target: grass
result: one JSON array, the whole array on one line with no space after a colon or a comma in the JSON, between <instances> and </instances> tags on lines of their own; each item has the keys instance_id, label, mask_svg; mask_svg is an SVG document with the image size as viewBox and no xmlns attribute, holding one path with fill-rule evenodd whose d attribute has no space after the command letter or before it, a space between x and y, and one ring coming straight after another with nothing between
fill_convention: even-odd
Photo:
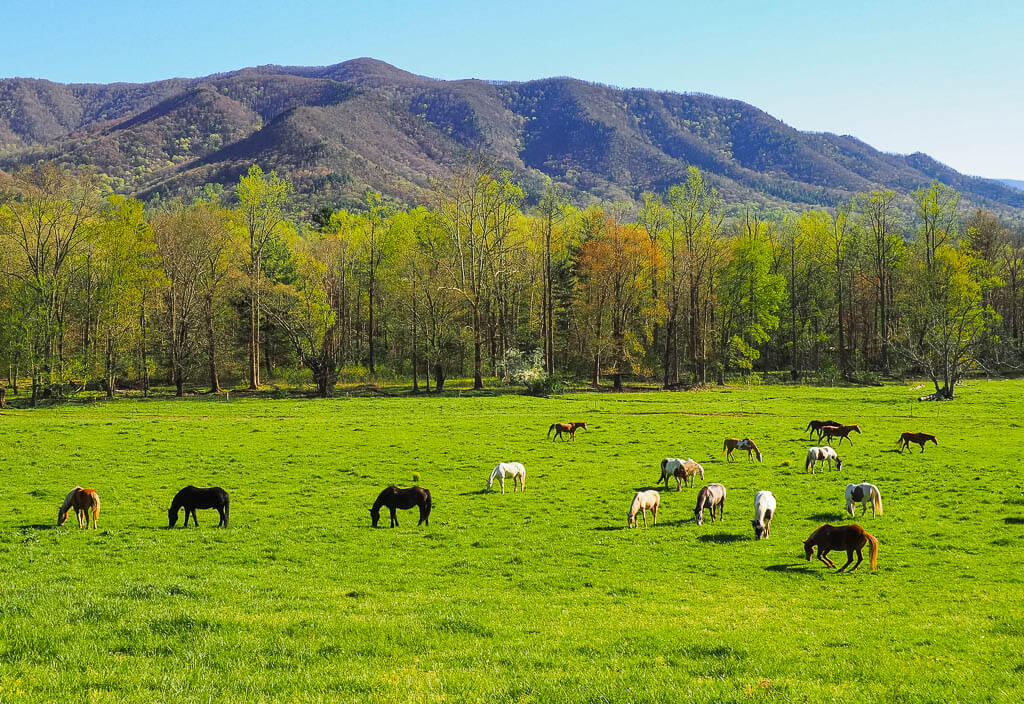
<instances>
[{"instance_id":1,"label":"grass","mask_svg":"<svg viewBox=\"0 0 1024 704\"><path fill-rule=\"evenodd\" d=\"M1024 691L1024 477L1024 382L973 382L954 403L916 403L906 386L857 389L774 387L686 393L572 394L546 400L513 395L424 398L130 400L3 412L0 510L0 702L325 702L342 701L617 702L740 701L857 702L1016 701ZM860 480L878 484L886 514L856 519L880 540L879 570L839 575L803 558L801 541L823 522L844 522L843 489ZM694 457L729 491L724 522L693 524L696 489L664 491L658 527L625 529L631 494L654 485L662 456ZM861 425L865 432L840 448L844 469L811 476L803 471L807 420L826 416ZM187 483L222 486L231 493L231 529L215 530L216 511L200 511L200 528L167 530L166 510L174 493ZM400 528L371 530L368 509L382 486L412 484L414 473L436 500L430 527L416 527L416 511L399 512ZM54 525L60 500L76 483L98 489L103 505L97 533ZM528 471L525 494L483 492L489 472L501 460L523 461ZM780 506L768 541L752 540L753 493L772 489ZM722 461L721 438L751 436L765 453L764 465ZM895 440L903 430L935 432L941 445L898 455ZM564 420L587 420L575 443L545 441L548 424Z\"/></svg>"}]
</instances>

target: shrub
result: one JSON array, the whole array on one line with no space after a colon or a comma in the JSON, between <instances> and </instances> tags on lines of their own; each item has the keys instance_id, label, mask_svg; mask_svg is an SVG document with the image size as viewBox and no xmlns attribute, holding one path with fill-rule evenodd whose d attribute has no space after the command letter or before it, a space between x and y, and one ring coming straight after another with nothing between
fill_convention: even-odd
<instances>
[{"instance_id":1,"label":"shrub","mask_svg":"<svg viewBox=\"0 0 1024 704\"><path fill-rule=\"evenodd\" d=\"M508 384L515 384L524 386L528 394L538 396L547 396L551 394L560 392L564 387L564 380L558 373L548 375L544 369L543 351L537 349L530 353L523 352L514 348L507 351L499 367L498 371L503 381Z\"/></svg>"}]
</instances>

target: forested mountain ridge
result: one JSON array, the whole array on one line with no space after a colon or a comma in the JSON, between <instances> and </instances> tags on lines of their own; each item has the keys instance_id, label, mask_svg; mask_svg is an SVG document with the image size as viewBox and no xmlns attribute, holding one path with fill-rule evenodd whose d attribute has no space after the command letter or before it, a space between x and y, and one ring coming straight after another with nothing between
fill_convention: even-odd
<instances>
[{"instance_id":1,"label":"forested mountain ridge","mask_svg":"<svg viewBox=\"0 0 1024 704\"><path fill-rule=\"evenodd\" d=\"M662 190L685 179L688 165L698 165L727 201L829 206L860 192L881 187L906 193L936 179L961 191L966 201L998 210L1024 208L1024 193L999 182L965 176L922 154L885 154L850 136L802 132L741 101L704 95L615 88L562 77L510 84L475 80L442 81L417 76L373 59L357 59L326 67L263 66L193 79L174 79L142 84L63 84L24 78L0 79L0 170L49 159L98 167L116 191L146 198L156 194L173 195L208 182L234 184L253 161L287 175L309 204L347 205L359 200L368 187L409 204L428 200L431 178L448 176L471 152L479 152L512 170L533 196L546 176L566 184L577 199L636 199L645 190Z\"/></svg>"}]
</instances>

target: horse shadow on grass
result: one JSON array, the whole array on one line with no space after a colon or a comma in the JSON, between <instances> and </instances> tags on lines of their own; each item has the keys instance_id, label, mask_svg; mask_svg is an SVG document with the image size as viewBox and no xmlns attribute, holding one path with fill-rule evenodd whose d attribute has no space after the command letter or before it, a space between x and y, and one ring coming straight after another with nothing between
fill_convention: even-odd
<instances>
[{"instance_id":1,"label":"horse shadow on grass","mask_svg":"<svg viewBox=\"0 0 1024 704\"><path fill-rule=\"evenodd\" d=\"M1008 525L1024 525L1024 517L1004 517L1004 523Z\"/></svg>"},{"instance_id":2,"label":"horse shadow on grass","mask_svg":"<svg viewBox=\"0 0 1024 704\"><path fill-rule=\"evenodd\" d=\"M813 574L816 572L808 566L804 565L797 563L799 564L783 564L771 565L764 568L766 571L773 572L788 573L786 574L794 573Z\"/></svg>"},{"instance_id":3,"label":"horse shadow on grass","mask_svg":"<svg viewBox=\"0 0 1024 704\"><path fill-rule=\"evenodd\" d=\"M500 495L500 489L496 492L485 488L474 491L470 491L459 494L459 496L477 496L484 495L492 493L496 493Z\"/></svg>"},{"instance_id":4,"label":"horse shadow on grass","mask_svg":"<svg viewBox=\"0 0 1024 704\"><path fill-rule=\"evenodd\" d=\"M728 534L707 534L698 536L697 540L705 543L728 544L737 542L750 540L750 536L745 534L733 533Z\"/></svg>"},{"instance_id":5,"label":"horse shadow on grass","mask_svg":"<svg viewBox=\"0 0 1024 704\"><path fill-rule=\"evenodd\" d=\"M39 531L54 530L58 528L58 526L54 524L26 524L18 526L19 529L24 530L32 530Z\"/></svg>"},{"instance_id":6,"label":"horse shadow on grass","mask_svg":"<svg viewBox=\"0 0 1024 704\"><path fill-rule=\"evenodd\" d=\"M808 520L817 521L842 521L847 516L840 512L819 512L808 516Z\"/></svg>"},{"instance_id":7,"label":"horse shadow on grass","mask_svg":"<svg viewBox=\"0 0 1024 704\"><path fill-rule=\"evenodd\" d=\"M600 531L617 531L626 530L627 528L623 526L599 526L594 528L591 530Z\"/></svg>"}]
</instances>

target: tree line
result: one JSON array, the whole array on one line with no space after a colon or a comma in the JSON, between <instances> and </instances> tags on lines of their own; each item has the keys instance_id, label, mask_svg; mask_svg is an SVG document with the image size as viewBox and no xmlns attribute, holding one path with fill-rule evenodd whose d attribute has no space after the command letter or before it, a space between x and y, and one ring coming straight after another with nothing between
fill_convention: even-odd
<instances>
[{"instance_id":1,"label":"tree line","mask_svg":"<svg viewBox=\"0 0 1024 704\"><path fill-rule=\"evenodd\" d=\"M696 167L663 194L644 193L639 202L575 206L553 182L538 194L527 194L509 173L476 163L435 184L430 204L404 209L369 191L360 210L296 212L289 180L253 165L232 191L209 186L198 197L148 203L104 192L97 175L46 164L24 168L0 183L0 355L13 393L27 383L32 400L66 397L86 388L150 390L153 385L217 392L226 384L257 389L272 378L313 382L321 395L330 395L341 374L411 379L413 391L442 391L449 376L471 375L477 389L490 377L518 380L543 393L569 377L621 389L627 380L655 380L666 388L723 383L731 376L783 370L796 381L811 376L864 382L895 373L930 377L937 398L952 398L956 383L972 370L1016 369L1024 348L1024 229L987 210L962 208L959 193L937 181L906 196L885 190L859 194L834 208L793 212L724 202Z\"/></svg>"}]
</instances>

